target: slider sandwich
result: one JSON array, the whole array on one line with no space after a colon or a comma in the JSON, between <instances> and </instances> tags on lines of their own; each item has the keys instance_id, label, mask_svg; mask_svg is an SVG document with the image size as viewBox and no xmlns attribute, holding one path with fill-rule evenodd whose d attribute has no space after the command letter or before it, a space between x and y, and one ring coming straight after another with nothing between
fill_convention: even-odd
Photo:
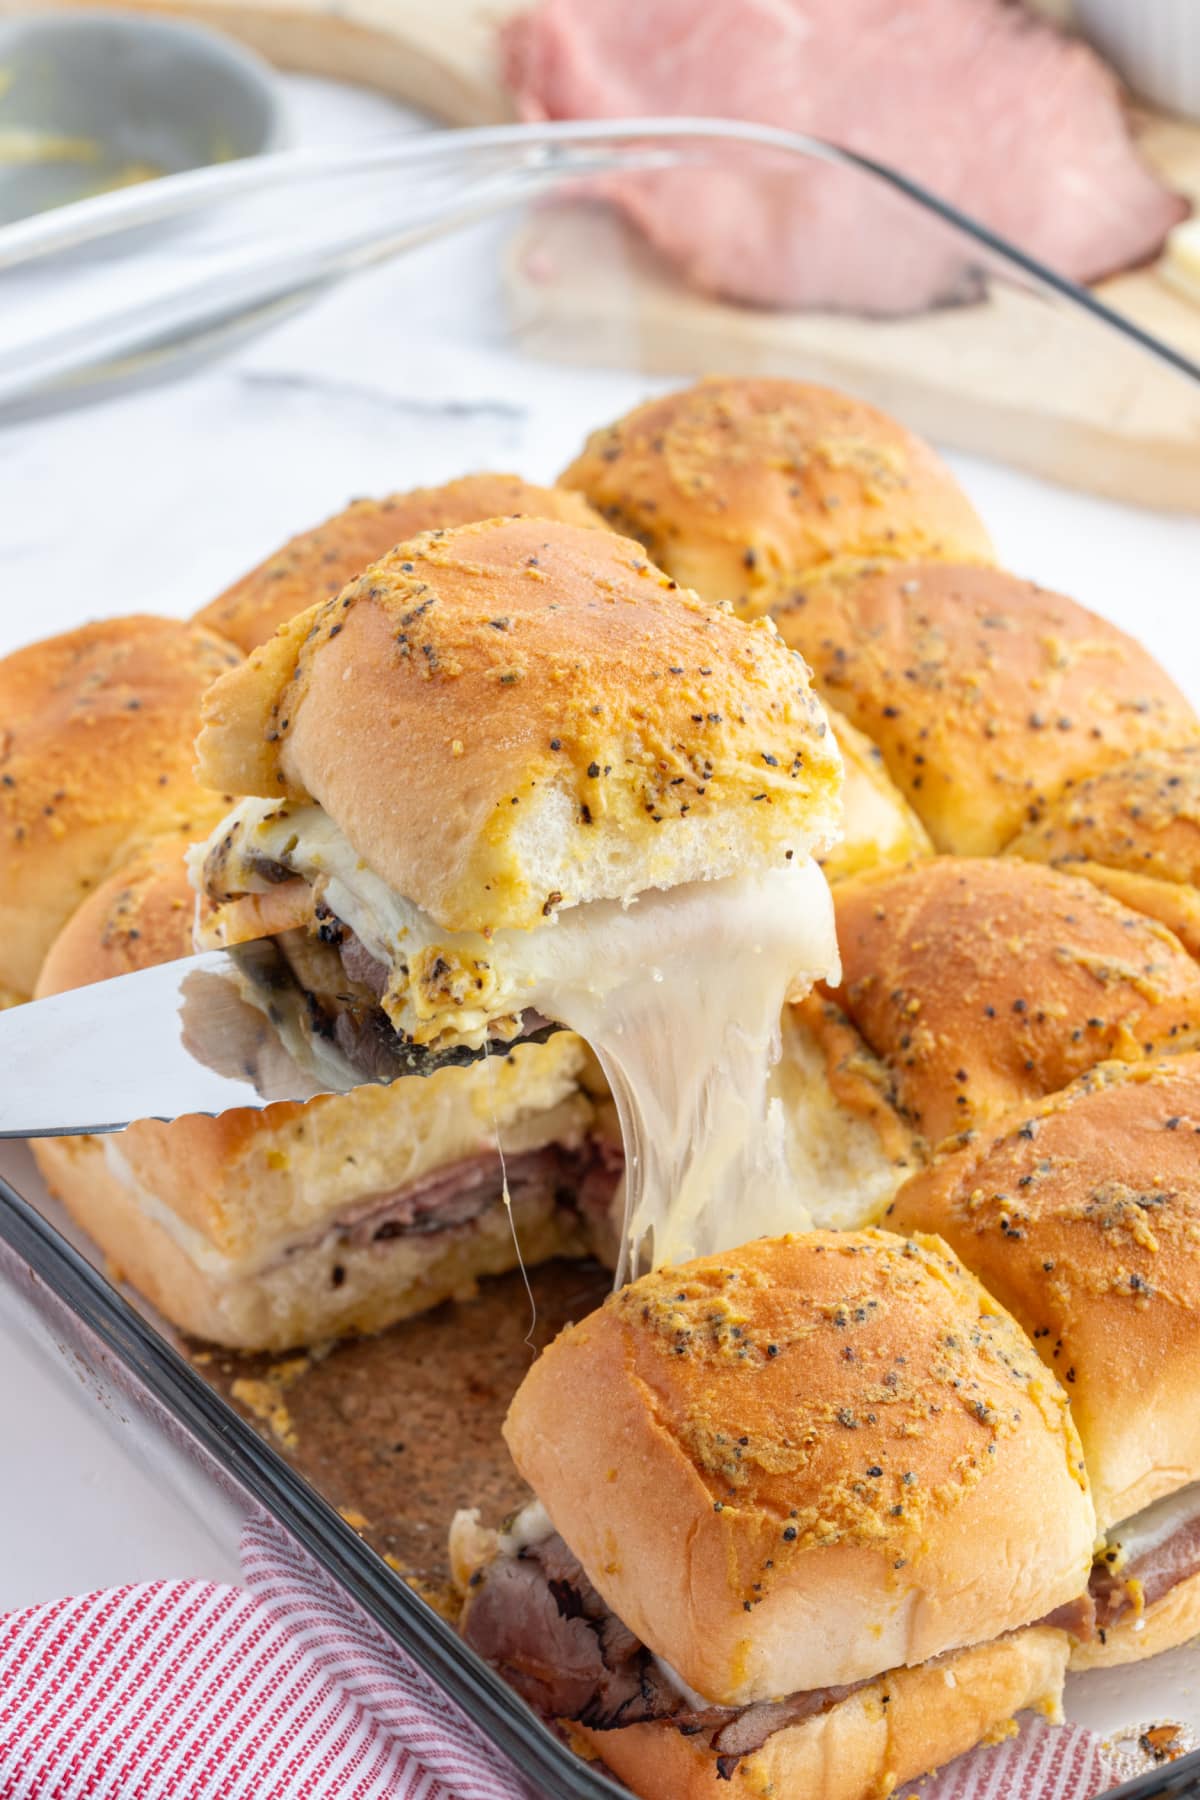
<instances>
[{"instance_id":1,"label":"slider sandwich","mask_svg":"<svg viewBox=\"0 0 1200 1800\"><path fill-rule=\"evenodd\" d=\"M652 399L613 424L592 433L582 453L560 476L562 486L579 490L614 529L640 541L663 569L710 600L729 600L744 617L771 610L787 600L806 577L852 558L993 561L989 536L954 476L930 447L895 420L858 398L815 384L780 379L719 377Z\"/></svg>"},{"instance_id":2,"label":"slider sandwich","mask_svg":"<svg viewBox=\"0 0 1200 1800\"><path fill-rule=\"evenodd\" d=\"M464 1637L528 1701L647 1800L687 1800L727 1781L731 1794L809 1800L868 1800L970 1748L1029 1706L1056 1716L1069 1649L1068 1624L1082 1630L1095 1519L1065 1394L1020 1330L939 1240L865 1232L775 1238L641 1278L563 1334L536 1362L516 1395L504 1429L510 1452L537 1499L500 1534L483 1530L475 1513L459 1514L451 1536L452 1565L465 1594Z\"/></svg>"},{"instance_id":3,"label":"slider sandwich","mask_svg":"<svg viewBox=\"0 0 1200 1800\"><path fill-rule=\"evenodd\" d=\"M834 889L843 974L829 1006L814 994L800 1012L822 1041L849 1026L855 1049L876 1057L884 1091L901 1117L930 1150L1048 1095L1106 1059L1134 1060L1200 1044L1200 967L1163 925L1112 898L1081 877L1013 859L939 857L902 869L862 874Z\"/></svg>"},{"instance_id":4,"label":"slider sandwich","mask_svg":"<svg viewBox=\"0 0 1200 1800\"><path fill-rule=\"evenodd\" d=\"M32 1148L47 1184L116 1270L176 1326L196 1337L247 1350L284 1350L374 1330L470 1292L479 1278L558 1256L580 1255L611 1238L610 1211L621 1168L619 1136L595 1066L580 1038L562 1031L544 1044L524 1044L492 1062L294 1104L135 1124L118 1136L39 1139ZM55 940L42 972L38 995L59 992L185 956L190 952L195 906L181 838L160 839L94 892Z\"/></svg>"},{"instance_id":5,"label":"slider sandwich","mask_svg":"<svg viewBox=\"0 0 1200 1800\"><path fill-rule=\"evenodd\" d=\"M241 656L232 646L199 626L143 615L96 622L25 647L0 661L0 1007L30 999L42 964L55 935L88 895L155 835L186 831L201 838L228 807L228 798L199 784L193 775L195 722L200 695Z\"/></svg>"},{"instance_id":6,"label":"slider sandwich","mask_svg":"<svg viewBox=\"0 0 1200 1800\"><path fill-rule=\"evenodd\" d=\"M1006 854L1051 864L1070 873L1083 875L1126 904L1161 920L1193 955L1200 955L1200 742L1172 749L1147 752L1068 787L1037 821L1006 847Z\"/></svg>"},{"instance_id":7,"label":"slider sandwich","mask_svg":"<svg viewBox=\"0 0 1200 1800\"><path fill-rule=\"evenodd\" d=\"M1064 1383L1082 1443L1102 1535L1090 1584L1096 1631L1074 1649L1073 1667L1092 1667L1150 1656L1192 1638L1200 1629L1200 1158L1200 1056L1184 1055L1159 1064L1107 1065L915 1177L899 1194L886 1222L901 1231L937 1231L1028 1332L1045 1365Z\"/></svg>"},{"instance_id":8,"label":"slider sandwich","mask_svg":"<svg viewBox=\"0 0 1200 1800\"><path fill-rule=\"evenodd\" d=\"M1175 683L1139 643L1072 600L976 562L873 560L815 571L773 609L780 632L810 663L818 690L881 749L887 772L906 797L940 851L994 856L1041 815L1069 785L1143 752L1200 743L1200 720Z\"/></svg>"},{"instance_id":9,"label":"slider sandwich","mask_svg":"<svg viewBox=\"0 0 1200 1800\"><path fill-rule=\"evenodd\" d=\"M634 1223L659 1257L717 1231L745 1232L741 1196L754 1192L773 1217L794 1203L766 1086L782 1003L837 967L828 889L813 859L837 833L841 762L801 660L785 648L769 621L748 625L685 590L647 561L639 546L600 530L516 517L428 533L393 550L335 598L294 620L208 693L198 748L202 778L245 797L194 857L204 946L271 936L279 971L265 1005L291 1050L340 1084L458 1063L564 1024L593 1042L637 1142L636 1169L652 1210Z\"/></svg>"},{"instance_id":10,"label":"slider sandwich","mask_svg":"<svg viewBox=\"0 0 1200 1800\"><path fill-rule=\"evenodd\" d=\"M391 494L381 499L358 499L319 526L296 535L231 586L196 615L196 623L222 635L248 653L267 640L277 628L313 604L337 595L346 583L397 544L429 529L453 527L501 515L523 514L601 529L604 523L580 495L563 489L537 486L509 473L480 473L461 477L438 486Z\"/></svg>"},{"instance_id":11,"label":"slider sandwich","mask_svg":"<svg viewBox=\"0 0 1200 1800\"><path fill-rule=\"evenodd\" d=\"M880 868L842 880L832 888L843 975L839 985L822 985L783 1015L783 1054L772 1081L782 1105L797 1193L805 1198L812 1224L848 1227L877 1222L888 1201L940 1145L964 1142L1017 1107L1034 1104L1107 1058L1135 1060L1200 1044L1200 967L1161 924L1118 903L1087 880L1016 860L936 857L899 869Z\"/></svg>"}]
</instances>

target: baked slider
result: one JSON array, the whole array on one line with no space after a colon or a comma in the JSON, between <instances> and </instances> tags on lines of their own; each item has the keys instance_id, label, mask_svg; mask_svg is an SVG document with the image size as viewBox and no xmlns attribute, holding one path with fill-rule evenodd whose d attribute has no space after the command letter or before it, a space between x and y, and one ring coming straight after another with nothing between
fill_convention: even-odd
<instances>
[{"instance_id":1,"label":"baked slider","mask_svg":"<svg viewBox=\"0 0 1200 1800\"><path fill-rule=\"evenodd\" d=\"M899 1230L933 1230L944 1236L997 1300L1012 1311L1066 1387L1082 1444L1103 1537L1091 1583L1098 1631L1074 1651L1075 1666L1090 1667L1150 1656L1200 1632L1200 1222L1200 1057L1188 1055L1155 1065L1106 1065L965 1150L948 1156L903 1187L887 1220Z\"/></svg>"},{"instance_id":2,"label":"baked slider","mask_svg":"<svg viewBox=\"0 0 1200 1800\"><path fill-rule=\"evenodd\" d=\"M809 661L818 689L880 748L888 772L920 817L939 851L993 856L1042 815L1065 787L1138 753L1200 742L1200 723L1188 701L1151 656L1131 638L1073 601L999 570L972 563L879 561L824 572L799 584L774 612L781 634Z\"/></svg>"},{"instance_id":3,"label":"baked slider","mask_svg":"<svg viewBox=\"0 0 1200 1800\"><path fill-rule=\"evenodd\" d=\"M207 630L161 617L133 616L94 623L21 649L0 661L0 1006L29 999L43 960L57 932L86 895L154 835L174 830L204 834L229 803L195 780L193 744L199 696L222 672L242 659L237 651Z\"/></svg>"},{"instance_id":4,"label":"baked slider","mask_svg":"<svg viewBox=\"0 0 1200 1800\"><path fill-rule=\"evenodd\" d=\"M1200 1043L1200 968L1167 929L1113 899L1082 878L1014 860L941 857L903 869L864 875L838 885L834 897L844 976L828 1012L815 995L801 1009L818 1037L847 1023L886 1072L887 1092L899 1113L930 1150L1052 1093L1106 1058L1129 1060Z\"/></svg>"},{"instance_id":5,"label":"baked slider","mask_svg":"<svg viewBox=\"0 0 1200 1800\"><path fill-rule=\"evenodd\" d=\"M395 545L426 530L455 526L502 515L524 514L603 529L603 522L575 492L533 485L510 473L482 473L461 477L439 486L415 489L378 499L359 499L314 529L298 534L235 583L196 615L196 622L228 638L247 653L264 643L280 626L314 604L338 594L345 585Z\"/></svg>"},{"instance_id":6,"label":"baked slider","mask_svg":"<svg viewBox=\"0 0 1200 1800\"><path fill-rule=\"evenodd\" d=\"M1193 955L1200 956L1200 743L1147 752L1068 787L1039 820L1011 842L1005 854L1049 863L1092 880L1127 905L1159 919L1175 933Z\"/></svg>"},{"instance_id":7,"label":"baked slider","mask_svg":"<svg viewBox=\"0 0 1200 1800\"><path fill-rule=\"evenodd\" d=\"M44 1138L32 1147L47 1184L114 1266L176 1326L194 1336L245 1350L283 1350L377 1329L470 1291L478 1278L517 1266L518 1254L531 1265L557 1255L578 1255L610 1233L609 1210L621 1167L619 1142L604 1124L603 1090L582 1041L563 1031L544 1044L524 1044L488 1063L310 1101L173 1121L142 1121L113 1138ZM58 992L188 954L195 908L180 839L160 840L93 893L65 927L46 958L38 994Z\"/></svg>"},{"instance_id":8,"label":"baked slider","mask_svg":"<svg viewBox=\"0 0 1200 1800\"><path fill-rule=\"evenodd\" d=\"M466 1592L463 1635L542 1714L568 1723L571 1734L645 1800L687 1800L726 1780L733 1795L866 1800L959 1754L1030 1705L1055 1714L1068 1654L1067 1624L1082 1628L1095 1518L1064 1393L1013 1321L937 1239L829 1232L766 1240L640 1279L559 1337L534 1365L515 1397L504 1430L515 1463L539 1500L497 1538L464 1513L451 1534L452 1565Z\"/></svg>"},{"instance_id":9,"label":"baked slider","mask_svg":"<svg viewBox=\"0 0 1200 1800\"><path fill-rule=\"evenodd\" d=\"M653 1229L655 1257L712 1246L711 1234L789 1222L795 1200L765 1087L783 1001L837 968L828 889L813 859L838 832L841 760L803 666L765 619L749 625L680 587L646 560L641 547L604 531L513 517L424 535L392 551L334 599L293 621L208 693L198 748L202 777L247 798L216 829L193 865L210 913L200 930L206 946L271 934L280 952L280 979L269 1004L290 1048L336 1080L383 1078L478 1054L558 1023L577 1030L595 1046L614 1089L650 1212L634 1211L638 1242Z\"/></svg>"},{"instance_id":10,"label":"baked slider","mask_svg":"<svg viewBox=\"0 0 1200 1800\"><path fill-rule=\"evenodd\" d=\"M710 599L727 600L749 617L778 605L808 572L850 558L993 560L989 535L951 473L929 446L881 411L851 396L815 384L779 379L714 378L649 401L615 423L591 434L581 455L562 473L560 484L580 491L614 529L641 541L661 568Z\"/></svg>"}]
</instances>

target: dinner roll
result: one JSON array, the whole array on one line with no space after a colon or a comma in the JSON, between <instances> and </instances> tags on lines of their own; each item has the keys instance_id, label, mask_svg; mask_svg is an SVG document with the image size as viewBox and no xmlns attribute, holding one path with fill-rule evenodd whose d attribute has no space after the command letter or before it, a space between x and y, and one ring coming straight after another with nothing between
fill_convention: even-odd
<instances>
[{"instance_id":1,"label":"dinner roll","mask_svg":"<svg viewBox=\"0 0 1200 1800\"><path fill-rule=\"evenodd\" d=\"M1105 1065L908 1181L889 1210L887 1224L902 1232L933 1231L944 1237L989 1290L1026 1328L1045 1362L1064 1381L1083 1446L1101 1530L1200 1476L1200 1153L1200 1056L1190 1055L1155 1064Z\"/></svg>"},{"instance_id":2,"label":"dinner roll","mask_svg":"<svg viewBox=\"0 0 1200 1800\"><path fill-rule=\"evenodd\" d=\"M683 589L646 560L640 546L606 532L516 517L426 534L392 551L335 599L293 621L208 694L198 752L204 780L240 794L316 801L386 885L451 931L537 926L558 908L772 867L826 848L840 828L841 761L801 659L787 650L768 619L748 625Z\"/></svg>"},{"instance_id":3,"label":"dinner roll","mask_svg":"<svg viewBox=\"0 0 1200 1800\"><path fill-rule=\"evenodd\" d=\"M515 1462L606 1603L631 1631L707 1701L730 1707L860 1680L1035 1622L1081 1594L1090 1566L1095 1518L1065 1397L1018 1327L936 1237L906 1241L883 1232L819 1233L760 1241L639 1279L561 1335L535 1362L514 1399L503 1432Z\"/></svg>"},{"instance_id":4,"label":"dinner roll","mask_svg":"<svg viewBox=\"0 0 1200 1800\"><path fill-rule=\"evenodd\" d=\"M1200 741L1200 722L1182 693L1140 644L1074 602L995 568L940 563L876 563L841 570L798 586L774 614L783 637L811 664L817 687L880 747L889 774L909 799L938 849L971 855L994 855L1042 814L1067 785L1144 750Z\"/></svg>"},{"instance_id":5,"label":"dinner roll","mask_svg":"<svg viewBox=\"0 0 1200 1800\"><path fill-rule=\"evenodd\" d=\"M240 653L207 630L173 620L140 615L97 622L29 646L0 661L0 999L9 1004L29 998L50 942L81 900L141 845L160 833L182 832L202 837L230 803L195 780L193 747L200 696L218 676L240 661Z\"/></svg>"},{"instance_id":6,"label":"dinner roll","mask_svg":"<svg viewBox=\"0 0 1200 1800\"><path fill-rule=\"evenodd\" d=\"M664 570L710 599L726 599L747 617L772 607L809 571L846 557L866 556L991 561L993 552L987 533L953 476L931 449L889 416L855 398L818 385L779 379L714 378L647 402L617 422L592 434L583 452L559 478L563 485L580 490L614 529L640 540Z\"/></svg>"},{"instance_id":7,"label":"dinner roll","mask_svg":"<svg viewBox=\"0 0 1200 1800\"><path fill-rule=\"evenodd\" d=\"M1086 876L1129 906L1155 917L1172 929L1193 955L1200 955L1200 745L1190 744L1171 749L1147 752L1070 786L1046 808L1041 820L1014 839L1005 853L1055 865Z\"/></svg>"},{"instance_id":8,"label":"dinner roll","mask_svg":"<svg viewBox=\"0 0 1200 1800\"><path fill-rule=\"evenodd\" d=\"M1105 1058L1136 1059L1154 1049L1200 1042L1200 969L1165 927L1124 907L1083 879L1018 861L942 857L900 870L863 875L834 888L844 978L833 999L889 1071L895 1104L931 1148L1056 1090Z\"/></svg>"},{"instance_id":9,"label":"dinner roll","mask_svg":"<svg viewBox=\"0 0 1200 1800\"><path fill-rule=\"evenodd\" d=\"M135 1124L118 1136L45 1138L32 1147L46 1182L115 1268L177 1326L195 1336L245 1350L283 1350L377 1329L469 1292L479 1278L560 1255L579 1255L611 1235L609 1209L621 1162L598 1121L590 1059L582 1041L564 1032L477 1065L295 1104ZM92 893L65 927L47 957L37 992L51 994L188 954L194 905L179 839L159 841ZM512 1210L502 1202L506 1166Z\"/></svg>"},{"instance_id":10,"label":"dinner roll","mask_svg":"<svg viewBox=\"0 0 1200 1800\"><path fill-rule=\"evenodd\" d=\"M559 488L535 486L510 473L484 473L465 476L436 487L416 489L377 500L359 499L315 529L297 535L198 613L196 621L220 633L250 653L285 623L317 602L338 594L345 584L398 543L429 529L450 527L500 515L527 514L600 529L604 523L578 495Z\"/></svg>"}]
</instances>

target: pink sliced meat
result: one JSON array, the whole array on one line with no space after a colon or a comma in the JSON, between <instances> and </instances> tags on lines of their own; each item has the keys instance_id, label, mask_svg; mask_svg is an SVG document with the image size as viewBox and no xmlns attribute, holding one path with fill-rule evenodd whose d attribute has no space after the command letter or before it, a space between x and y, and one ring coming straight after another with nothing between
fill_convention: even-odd
<instances>
[{"instance_id":1,"label":"pink sliced meat","mask_svg":"<svg viewBox=\"0 0 1200 1800\"><path fill-rule=\"evenodd\" d=\"M1064 275L1083 282L1150 259L1187 208L1143 164L1131 140L1118 81L1092 50L1002 0L704 0L544 0L504 28L502 47L507 80L526 118L623 118L653 114L718 116L809 133L898 169ZM969 292L973 276L962 242L859 174L817 165L789 174L774 172L749 180L731 167L625 177L609 189L659 249L701 289L759 304L888 313L919 309Z\"/></svg>"},{"instance_id":2,"label":"pink sliced meat","mask_svg":"<svg viewBox=\"0 0 1200 1800\"><path fill-rule=\"evenodd\" d=\"M1116 1574L1102 1563L1093 1569L1090 1585L1098 1625L1103 1630L1115 1624L1134 1604L1129 1584L1133 1580L1140 1584L1142 1605L1149 1607L1176 1586L1200 1573L1200 1509L1172 1533L1125 1563ZM1119 1528L1112 1534L1119 1538Z\"/></svg>"}]
</instances>

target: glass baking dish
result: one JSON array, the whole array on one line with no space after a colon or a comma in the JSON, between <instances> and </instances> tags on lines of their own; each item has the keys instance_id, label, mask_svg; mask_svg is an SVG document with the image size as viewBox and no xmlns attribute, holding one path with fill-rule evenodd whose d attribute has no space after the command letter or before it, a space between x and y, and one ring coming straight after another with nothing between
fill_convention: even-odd
<instances>
[{"instance_id":1,"label":"glass baking dish","mask_svg":"<svg viewBox=\"0 0 1200 1800\"><path fill-rule=\"evenodd\" d=\"M776 217L786 184L836 174L849 230L953 272L953 294L923 312L784 311L736 304L687 287L597 188L574 173L538 181L533 204L482 207L478 223L442 233L197 373L79 410L9 422L12 519L44 497L51 469L60 510L88 533L88 583L81 592L75 535L38 549L39 635L103 614L143 609L188 614L286 537L363 493L380 493L491 466L551 479L590 432L654 390L708 373L767 373L825 380L872 399L939 443L990 526L1004 564L1068 592L1138 634L1200 701L1200 637L1184 603L1200 563L1200 370L894 177L803 144L735 142L686 127L617 134L634 166L740 184L748 219ZM5 1147L0 1168L0 1333L33 1337L80 1376L75 1398L102 1415L125 1449L203 1518L219 1566L235 1579L245 1523L267 1518L465 1712L534 1794L598 1797L618 1790L596 1768L580 1763L460 1641L436 1609L450 1511L479 1502L494 1514L512 1494L495 1429L526 1357L527 1299L515 1276L489 1284L482 1298L331 1352L272 1386L276 1364L188 1346L104 1275L46 1195L25 1151ZM1109 1732L1168 1714L1200 1737L1200 1652L1185 1649L1140 1666L1073 1679L1068 1716ZM543 1331L596 1303L605 1281L593 1264L534 1271ZM397 1439L397 1415L430 1428L458 1397L457 1460L439 1482L424 1479L421 1442ZM1113 1790L1132 1799L1200 1791L1200 1750ZM307 1413L340 1419L342 1435L314 1461L304 1455ZM271 227L292 246L313 236L313 222L285 209ZM0 651L33 634L26 619L8 617ZM391 1397L383 1412L349 1400L365 1386ZM571 134L540 131L526 141L551 147ZM87 265L74 262L65 280L87 284Z\"/></svg>"}]
</instances>

